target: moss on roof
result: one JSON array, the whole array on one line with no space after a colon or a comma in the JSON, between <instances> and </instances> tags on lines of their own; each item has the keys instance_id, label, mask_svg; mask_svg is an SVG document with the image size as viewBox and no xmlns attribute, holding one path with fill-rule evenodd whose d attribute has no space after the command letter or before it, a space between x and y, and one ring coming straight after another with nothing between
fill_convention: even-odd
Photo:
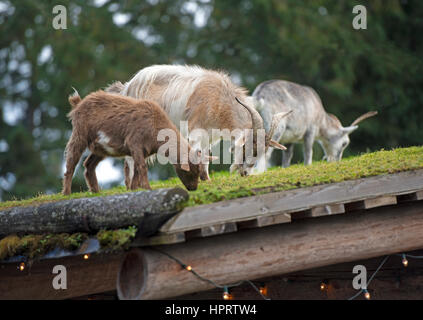
<instances>
[{"instance_id":1,"label":"moss on roof","mask_svg":"<svg viewBox=\"0 0 423 320\"><path fill-rule=\"evenodd\" d=\"M344 159L340 162L330 163L320 161L308 166L300 164L294 165L288 168L274 167L261 174L242 177L238 174L230 174L226 172L219 172L211 174L211 181L201 182L197 190L189 192L190 198L185 206L192 206L260 194L305 187L322 184L338 182L372 176L423 168L423 147L412 147L408 148L400 148L388 151L383 150ZM0 202L0 210L17 206L27 206L56 201L88 197L104 196L128 192L125 187L117 187L109 190L103 190L99 193L84 192L74 193L69 196L64 196L60 194L46 195L39 195L33 198L4 202ZM161 188L178 187L184 188L178 177L164 181L152 181L151 185L153 189Z\"/></svg>"},{"instance_id":2,"label":"moss on roof","mask_svg":"<svg viewBox=\"0 0 423 320\"><path fill-rule=\"evenodd\" d=\"M134 239L137 232L137 228L135 226L131 226L125 229L111 230L102 230L98 232L96 236L99 241L101 248L108 251L124 250L128 249L132 239Z\"/></svg>"},{"instance_id":3,"label":"moss on roof","mask_svg":"<svg viewBox=\"0 0 423 320\"><path fill-rule=\"evenodd\" d=\"M85 233L75 233L73 234L61 233L59 234L25 235L26 236L9 235L0 240L0 261L15 256L23 256L30 259L41 257L50 251L58 248L69 251L74 251L80 248L84 241L88 239L89 235ZM131 226L125 229L111 230L101 230L94 236L98 239L100 246L102 252L113 252L128 249L131 242L135 236L137 231L137 227Z\"/></svg>"},{"instance_id":4,"label":"moss on roof","mask_svg":"<svg viewBox=\"0 0 423 320\"><path fill-rule=\"evenodd\" d=\"M80 247L84 240L88 239L88 235L81 233L69 234L64 233L60 234L36 235L27 235L20 237L16 235L10 235L0 240L0 260L3 260L13 256L21 255L32 259L36 257L41 256L54 249L59 248L72 251L76 250Z\"/></svg>"}]
</instances>

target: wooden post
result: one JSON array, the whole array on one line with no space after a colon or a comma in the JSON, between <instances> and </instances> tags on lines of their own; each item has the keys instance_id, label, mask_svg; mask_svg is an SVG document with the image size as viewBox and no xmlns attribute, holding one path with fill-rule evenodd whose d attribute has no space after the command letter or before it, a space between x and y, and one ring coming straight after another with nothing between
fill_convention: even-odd
<instances>
[{"instance_id":1,"label":"wooden post","mask_svg":"<svg viewBox=\"0 0 423 320\"><path fill-rule=\"evenodd\" d=\"M324 217L318 219L300 220L290 224L285 224L256 229L251 229L216 237L196 239L186 243L157 247L167 253L188 265L199 274L221 285L229 284L243 280L253 280L329 265L366 259L394 253L410 251L423 248L423 202L400 204L394 207L376 208L363 212ZM172 259L152 248L131 250L123 260L119 272L117 282L118 297L122 299L163 299L214 288L209 282L201 280Z\"/></svg>"}]
</instances>

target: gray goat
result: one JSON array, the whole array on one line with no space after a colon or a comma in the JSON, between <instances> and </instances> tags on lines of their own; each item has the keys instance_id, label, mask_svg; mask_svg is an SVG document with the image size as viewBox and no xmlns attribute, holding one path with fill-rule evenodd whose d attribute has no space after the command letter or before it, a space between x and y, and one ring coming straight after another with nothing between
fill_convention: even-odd
<instances>
[{"instance_id":1,"label":"gray goat","mask_svg":"<svg viewBox=\"0 0 423 320\"><path fill-rule=\"evenodd\" d=\"M310 165L312 161L313 144L316 139L323 148L325 155L324 157L328 162L341 160L343 152L350 142L349 135L357 129L360 122L377 114L376 111L369 112L359 117L349 127L344 127L336 116L326 113L323 107L321 99L316 92L312 88L283 80L271 80L259 84L253 93L252 97L257 110L263 118L265 129L269 130L273 115L282 112L293 111L290 115L281 120L272 137L273 140L287 145L288 150L283 152L283 167L289 167L293 154L293 144L303 142L304 158L305 165ZM265 156L258 161L255 169L259 172L263 172L266 168L266 163L269 159L274 149L268 149Z\"/></svg>"}]
</instances>

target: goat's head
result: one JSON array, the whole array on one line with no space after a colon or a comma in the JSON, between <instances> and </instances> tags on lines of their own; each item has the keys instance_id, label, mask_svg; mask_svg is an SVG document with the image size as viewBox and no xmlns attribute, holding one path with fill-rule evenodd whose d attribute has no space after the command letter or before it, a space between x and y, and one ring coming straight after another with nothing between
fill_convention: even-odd
<instances>
[{"instance_id":1,"label":"goat's head","mask_svg":"<svg viewBox=\"0 0 423 320\"><path fill-rule=\"evenodd\" d=\"M349 145L350 141L349 135L353 132L359 128L358 124L362 121L366 119L374 116L379 113L376 111L371 111L361 116L354 121L351 125L347 127L343 127L341 123L337 117L328 113L327 117L326 126L322 135L323 138L319 141L324 149L325 155L323 159L329 162L340 161L342 158L343 153L346 147Z\"/></svg>"},{"instance_id":2,"label":"goat's head","mask_svg":"<svg viewBox=\"0 0 423 320\"><path fill-rule=\"evenodd\" d=\"M204 177L205 171L204 164L208 163L219 158L213 156L209 156L202 153L201 150L196 150L190 149L188 163L184 164L179 164L175 165L175 170L178 176L182 182L189 191L193 191L197 189L198 185L199 179L206 180L202 177Z\"/></svg>"},{"instance_id":3,"label":"goat's head","mask_svg":"<svg viewBox=\"0 0 423 320\"><path fill-rule=\"evenodd\" d=\"M264 154L270 146L271 147L282 150L286 150L286 147L273 140L272 139L275 130L278 125L282 119L291 113L293 111L277 113L273 116L271 126L269 132L265 133L264 141L259 141L259 130L264 130L263 120L259 113L252 107L243 103L236 97L237 102L243 106L250 113L252 121L252 128L253 136L252 134L253 157L258 158L264 155L259 155L257 151L261 150L263 153L263 149L259 148L259 144L264 142ZM238 161L231 165L230 171L232 172L236 171L240 172L241 176L245 176L250 175L255 165L255 161L247 161L245 149L247 137L243 136L236 141L235 142L235 147L243 147L243 154L244 159L240 165Z\"/></svg>"}]
</instances>

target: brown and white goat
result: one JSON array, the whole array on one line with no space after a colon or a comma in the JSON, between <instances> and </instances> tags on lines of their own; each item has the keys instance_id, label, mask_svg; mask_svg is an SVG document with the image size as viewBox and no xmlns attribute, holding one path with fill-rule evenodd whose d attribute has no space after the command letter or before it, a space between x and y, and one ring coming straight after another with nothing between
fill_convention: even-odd
<instances>
[{"instance_id":1,"label":"brown and white goat","mask_svg":"<svg viewBox=\"0 0 423 320\"><path fill-rule=\"evenodd\" d=\"M63 182L63 194L71 194L71 184L75 168L86 148L92 152L84 162L85 170L84 175L90 191L98 193L99 187L95 172L96 166L106 157L119 157L130 156L134 162L130 185L127 188L134 189L140 188L150 189L145 158L158 152L165 143L157 140L160 130L172 130L177 138L173 141L177 159L171 159L177 174L188 190L196 190L198 183L201 164L194 164L191 160L202 156L197 152L193 151L163 110L153 101L135 99L101 91L97 91L81 99L77 92L68 98L73 110L68 115L72 122L73 130L65 151L66 159L66 169ZM189 154L185 163L180 161L183 157L182 150L186 150Z\"/></svg>"},{"instance_id":2,"label":"brown and white goat","mask_svg":"<svg viewBox=\"0 0 423 320\"><path fill-rule=\"evenodd\" d=\"M304 161L305 165L310 165L312 161L312 154L314 141L317 140L321 145L325 154L325 158L328 162L341 160L343 152L350 142L349 135L357 129L360 122L377 114L376 110L369 112L357 118L350 126L344 127L336 116L331 114L326 113L321 100L316 91L309 87L287 81L279 80L271 80L259 84L253 93L254 104L261 115L267 128L269 127L274 115L284 111L292 110L292 114L283 121L280 122L276 130L272 131L272 139L281 143L289 144L288 150L283 152L283 167L289 166L293 155L293 143L304 142ZM266 155L266 160L263 156L257 165L258 172L265 171L266 162L271 156L272 150L269 150Z\"/></svg>"},{"instance_id":3,"label":"brown and white goat","mask_svg":"<svg viewBox=\"0 0 423 320\"><path fill-rule=\"evenodd\" d=\"M124 84L116 82L109 86L106 91L141 99L150 99L158 103L169 116L173 123L179 128L181 121L188 121L188 131L191 132L196 129L202 129L208 132L206 143L213 146L222 139L228 139L228 137L217 137L212 134L212 129L232 132L236 130L253 129L253 137L257 137L256 132L264 128L262 118L255 109L238 103L237 100L248 104L247 91L233 83L226 73L206 69L196 66L166 65L154 65L141 70L128 82ZM232 165L231 171L238 170L242 175L246 172L242 169L246 166L251 166L255 164L246 164L246 156L241 159L237 159L238 163L244 161L242 165ZM204 138L197 136L195 140L190 138L189 143L196 148L205 149L205 143ZM266 137L265 142L266 148L270 146L284 150L284 147ZM200 177L204 180L209 179L208 172L208 164L205 164L205 168ZM248 138L237 139L238 143L245 143ZM253 139L252 143L255 151L257 140Z\"/></svg>"}]
</instances>

